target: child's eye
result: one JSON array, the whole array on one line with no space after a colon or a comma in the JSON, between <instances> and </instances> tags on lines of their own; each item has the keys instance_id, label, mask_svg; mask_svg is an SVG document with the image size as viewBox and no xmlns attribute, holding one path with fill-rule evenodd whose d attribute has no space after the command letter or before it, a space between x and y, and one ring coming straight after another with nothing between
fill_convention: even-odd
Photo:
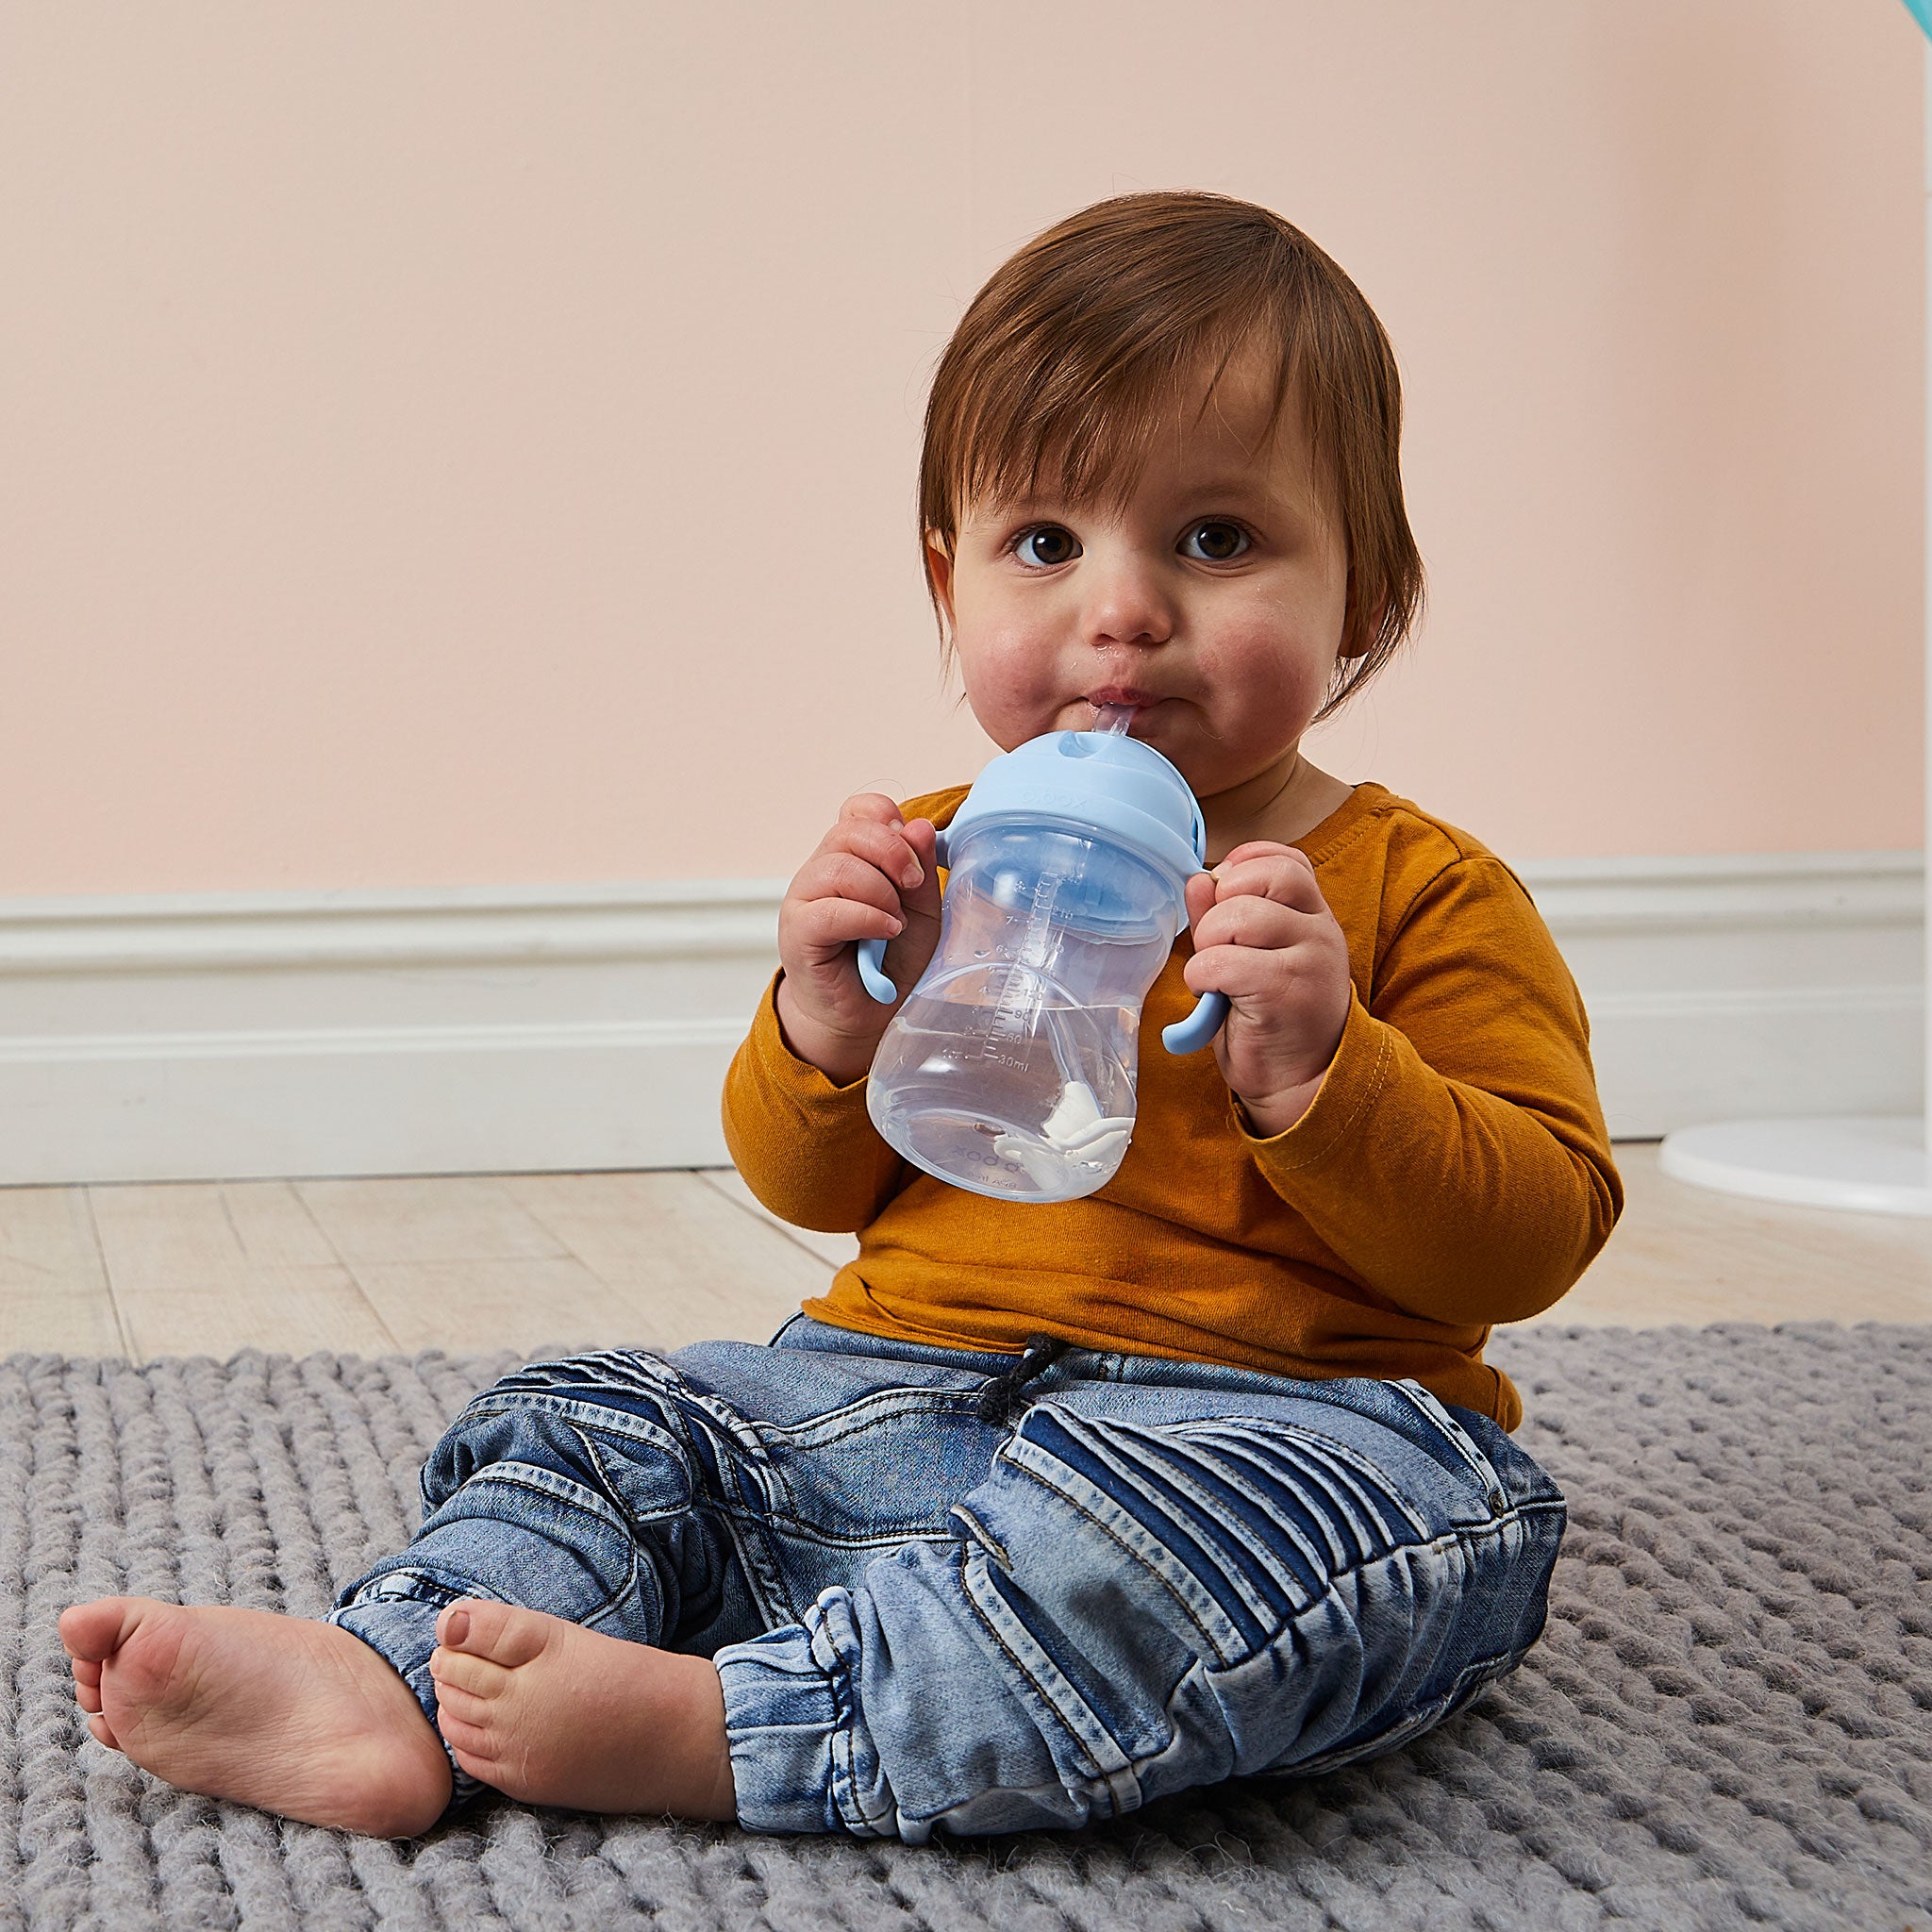
<instances>
[{"instance_id":1,"label":"child's eye","mask_svg":"<svg viewBox=\"0 0 1932 1932\"><path fill-rule=\"evenodd\" d=\"M1194 559L1218 562L1230 560L1243 554L1252 544L1247 532L1239 525L1226 520L1208 519L1195 525L1184 535L1178 547L1183 555Z\"/></svg>"},{"instance_id":2,"label":"child's eye","mask_svg":"<svg viewBox=\"0 0 1932 1932\"><path fill-rule=\"evenodd\" d=\"M1067 562L1082 554L1078 540L1063 526L1043 524L1024 531L1012 544L1012 553L1020 562L1033 568L1048 568Z\"/></svg>"}]
</instances>

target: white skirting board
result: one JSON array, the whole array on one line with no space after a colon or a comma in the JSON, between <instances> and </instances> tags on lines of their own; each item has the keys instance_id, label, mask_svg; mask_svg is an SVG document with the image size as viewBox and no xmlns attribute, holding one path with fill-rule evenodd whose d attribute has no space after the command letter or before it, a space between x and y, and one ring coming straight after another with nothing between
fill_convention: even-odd
<instances>
[{"instance_id":1,"label":"white skirting board","mask_svg":"<svg viewBox=\"0 0 1932 1932\"><path fill-rule=\"evenodd\" d=\"M702 1165L725 1159L717 1106L722 1075L774 960L779 879L582 887L0 901L0 1184ZM1917 853L1542 861L1519 868L1574 971L1591 1014L1600 1084L1613 1134L1641 1139L1704 1121L1740 1117L1916 1112L1921 1107L1923 867Z\"/></svg>"}]
</instances>

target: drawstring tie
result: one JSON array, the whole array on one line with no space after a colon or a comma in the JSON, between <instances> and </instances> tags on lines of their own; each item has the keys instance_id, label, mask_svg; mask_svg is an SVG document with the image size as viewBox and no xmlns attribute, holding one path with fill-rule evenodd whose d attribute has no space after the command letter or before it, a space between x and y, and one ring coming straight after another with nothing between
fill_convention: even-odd
<instances>
[{"instance_id":1,"label":"drawstring tie","mask_svg":"<svg viewBox=\"0 0 1932 1932\"><path fill-rule=\"evenodd\" d=\"M981 1421L1004 1424L1024 1402L1024 1389L1068 1351L1072 1344L1063 1339L1041 1334L1027 1336L1023 1351L1009 1369L989 1379L974 1407Z\"/></svg>"}]
</instances>

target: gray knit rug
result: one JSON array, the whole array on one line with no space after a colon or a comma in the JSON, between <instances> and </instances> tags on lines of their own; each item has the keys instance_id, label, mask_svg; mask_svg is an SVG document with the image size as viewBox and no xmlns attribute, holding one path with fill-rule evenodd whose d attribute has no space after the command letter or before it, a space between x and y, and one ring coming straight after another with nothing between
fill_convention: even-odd
<instances>
[{"instance_id":1,"label":"gray knit rug","mask_svg":"<svg viewBox=\"0 0 1932 1932\"><path fill-rule=\"evenodd\" d=\"M625 1927L1118 1932L1118 1928L1386 1928L1781 1927L1932 1932L1932 1327L1732 1324L1703 1330L1544 1330L1499 1339L1494 1354L1524 1389L1524 1441L1570 1494L1573 1517L1544 1642L1523 1668L1441 1728L1382 1760L1313 1781L1251 1780L1170 1800L1089 1832L932 1846L758 1839L729 1829L535 1811L497 1802L412 1845L363 1840L172 1791L83 1737L53 1625L67 1604L117 1591L310 1614L412 1524L417 1465L446 1420L503 1359L201 1358L129 1366L20 1356L0 1364L1 1928L367 1928L612 1932Z\"/></svg>"}]
</instances>

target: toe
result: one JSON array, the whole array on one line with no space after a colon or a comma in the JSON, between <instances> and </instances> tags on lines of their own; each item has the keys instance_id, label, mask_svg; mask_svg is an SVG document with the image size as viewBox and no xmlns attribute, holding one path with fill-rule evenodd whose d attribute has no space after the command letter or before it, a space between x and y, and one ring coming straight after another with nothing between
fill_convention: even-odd
<instances>
[{"instance_id":1,"label":"toe","mask_svg":"<svg viewBox=\"0 0 1932 1932\"><path fill-rule=\"evenodd\" d=\"M495 1762L493 1752L496 1742L493 1733L468 1722L445 1709L439 1709L438 1728L461 1768L490 1783L490 1773Z\"/></svg>"},{"instance_id":2,"label":"toe","mask_svg":"<svg viewBox=\"0 0 1932 1932\"><path fill-rule=\"evenodd\" d=\"M121 1746L104 1716L96 1712L89 1716L87 1723L88 1729L97 1741L109 1748L119 1750Z\"/></svg>"},{"instance_id":3,"label":"toe","mask_svg":"<svg viewBox=\"0 0 1932 1932\"><path fill-rule=\"evenodd\" d=\"M99 1662L76 1657L72 1659L70 1666L71 1674L77 1686L89 1689L99 1689L103 1669Z\"/></svg>"},{"instance_id":4,"label":"toe","mask_svg":"<svg viewBox=\"0 0 1932 1932\"><path fill-rule=\"evenodd\" d=\"M532 1661L545 1650L555 1625L569 1629L563 1621L541 1612L489 1600L464 1599L446 1607L438 1620L437 1638L446 1649L490 1659L508 1670Z\"/></svg>"},{"instance_id":5,"label":"toe","mask_svg":"<svg viewBox=\"0 0 1932 1932\"><path fill-rule=\"evenodd\" d=\"M75 1690L76 1702L82 1711L91 1714L100 1713L103 1708L103 1698L98 1684L91 1685L84 1682L76 1682Z\"/></svg>"},{"instance_id":6,"label":"toe","mask_svg":"<svg viewBox=\"0 0 1932 1932\"><path fill-rule=\"evenodd\" d=\"M439 1680L436 1687L438 1707L472 1724L486 1724L497 1714L494 1701L447 1682Z\"/></svg>"},{"instance_id":7,"label":"toe","mask_svg":"<svg viewBox=\"0 0 1932 1932\"><path fill-rule=\"evenodd\" d=\"M501 1695L511 1680L510 1672L502 1665L487 1657L440 1646L430 1655L429 1667L440 1696L444 1690L453 1688L480 1700Z\"/></svg>"},{"instance_id":8,"label":"toe","mask_svg":"<svg viewBox=\"0 0 1932 1932\"><path fill-rule=\"evenodd\" d=\"M139 1619L143 1600L122 1597L110 1597L70 1607L58 1619L58 1630L62 1642L70 1657L97 1665L118 1648Z\"/></svg>"}]
</instances>

